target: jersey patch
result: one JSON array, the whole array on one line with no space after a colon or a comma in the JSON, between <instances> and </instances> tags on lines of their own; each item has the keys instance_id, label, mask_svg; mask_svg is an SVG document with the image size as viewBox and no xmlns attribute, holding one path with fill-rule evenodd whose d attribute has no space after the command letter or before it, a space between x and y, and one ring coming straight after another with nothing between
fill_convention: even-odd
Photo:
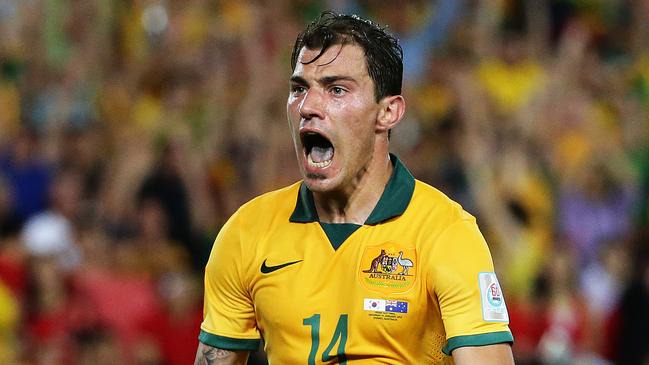
<instances>
[{"instance_id":1,"label":"jersey patch","mask_svg":"<svg viewBox=\"0 0 649 365\"><path fill-rule=\"evenodd\" d=\"M407 291L414 286L416 275L416 267L417 263L416 252L414 248L408 248L393 242L387 242L379 245L366 247L361 258L358 270L358 279L365 288L374 291L386 294L402 293Z\"/></svg>"},{"instance_id":2,"label":"jersey patch","mask_svg":"<svg viewBox=\"0 0 649 365\"><path fill-rule=\"evenodd\" d=\"M391 300L379 299L369 299L365 298L364 301L364 310L369 311L387 312L400 313L408 313L408 302L406 301Z\"/></svg>"},{"instance_id":3,"label":"jersey patch","mask_svg":"<svg viewBox=\"0 0 649 365\"><path fill-rule=\"evenodd\" d=\"M478 277L482 302L483 319L488 322L508 322L509 318L501 288L494 272L481 272Z\"/></svg>"}]
</instances>

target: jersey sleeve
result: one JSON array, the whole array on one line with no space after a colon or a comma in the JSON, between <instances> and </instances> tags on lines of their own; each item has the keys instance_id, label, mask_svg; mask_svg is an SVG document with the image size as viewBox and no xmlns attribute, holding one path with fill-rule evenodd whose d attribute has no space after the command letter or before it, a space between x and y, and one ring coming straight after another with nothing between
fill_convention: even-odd
<instances>
[{"instance_id":1,"label":"jersey sleeve","mask_svg":"<svg viewBox=\"0 0 649 365\"><path fill-rule=\"evenodd\" d=\"M442 351L448 355L456 348L467 346L481 346L500 343L513 343L513 337L508 326L509 320L503 295L496 277L491 256L487 245L475 222L474 217L467 215L449 226L438 239L433 250L430 264L433 269L428 272L429 291L437 297L446 334L447 342Z\"/></svg>"},{"instance_id":2,"label":"jersey sleeve","mask_svg":"<svg viewBox=\"0 0 649 365\"><path fill-rule=\"evenodd\" d=\"M211 346L227 350L257 350L260 343L260 334L256 325L254 309L251 297L246 287L243 275L245 264L244 251L242 247L242 240L240 216L236 212L222 228L215 241L206 267L205 276L204 319L202 323L199 338L201 342Z\"/></svg>"}]
</instances>

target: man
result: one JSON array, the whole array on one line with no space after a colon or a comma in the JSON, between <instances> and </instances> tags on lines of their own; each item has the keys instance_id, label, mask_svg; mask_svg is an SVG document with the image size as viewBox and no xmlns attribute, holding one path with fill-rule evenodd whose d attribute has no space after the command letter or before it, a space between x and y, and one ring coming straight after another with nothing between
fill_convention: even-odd
<instances>
[{"instance_id":1,"label":"man","mask_svg":"<svg viewBox=\"0 0 649 365\"><path fill-rule=\"evenodd\" d=\"M373 23L354 17L326 12L299 34L293 52L287 113L303 181L259 197L239 208L217 236L206 270L204 319L195 364L245 364L249 351L257 348L263 337L270 364L375 363L404 364L451 364L451 353L455 364L513 364L508 316L487 246L471 216L434 188L415 180L397 157L388 153L389 132L402 118L406 105L401 95L402 53L397 41Z\"/></svg>"}]
</instances>

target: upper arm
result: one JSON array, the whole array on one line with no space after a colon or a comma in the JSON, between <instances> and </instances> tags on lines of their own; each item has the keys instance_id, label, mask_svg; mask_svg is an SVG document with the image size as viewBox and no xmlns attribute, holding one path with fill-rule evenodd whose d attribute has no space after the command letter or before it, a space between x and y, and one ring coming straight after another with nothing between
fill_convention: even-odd
<instances>
[{"instance_id":1,"label":"upper arm","mask_svg":"<svg viewBox=\"0 0 649 365\"><path fill-rule=\"evenodd\" d=\"M474 346L462 347L455 349L451 354L456 365L513 365L514 361L510 344L493 344L495 345L481 346Z\"/></svg>"},{"instance_id":2,"label":"upper arm","mask_svg":"<svg viewBox=\"0 0 649 365\"><path fill-rule=\"evenodd\" d=\"M429 289L438 301L447 339L444 352L448 354L455 349L467 346L483 346L514 341L508 326L508 315L502 294L495 274L489 249L473 219L464 217L449 226L436 242L429 265L433 268L428 277Z\"/></svg>"},{"instance_id":3,"label":"upper arm","mask_svg":"<svg viewBox=\"0 0 649 365\"><path fill-rule=\"evenodd\" d=\"M232 351L216 348L199 342L194 365L246 365L249 352L247 351Z\"/></svg>"},{"instance_id":4,"label":"upper arm","mask_svg":"<svg viewBox=\"0 0 649 365\"><path fill-rule=\"evenodd\" d=\"M259 346L261 337L257 327L252 299L248 287L246 255L244 255L241 223L239 214L235 213L220 231L216 239L206 267L205 278L204 317L199 338L203 343L218 348L233 350L256 350Z\"/></svg>"}]
</instances>

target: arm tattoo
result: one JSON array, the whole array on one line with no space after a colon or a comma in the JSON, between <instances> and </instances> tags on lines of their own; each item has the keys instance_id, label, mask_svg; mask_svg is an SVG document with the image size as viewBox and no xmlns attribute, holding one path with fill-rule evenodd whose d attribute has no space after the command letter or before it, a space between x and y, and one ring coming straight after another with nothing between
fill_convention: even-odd
<instances>
[{"instance_id":1,"label":"arm tattoo","mask_svg":"<svg viewBox=\"0 0 649 365\"><path fill-rule=\"evenodd\" d=\"M230 364L230 361L234 360L235 353L231 351L215 348L210 346L200 345L198 351L195 362L195 365L209 365L226 364Z\"/></svg>"}]
</instances>

